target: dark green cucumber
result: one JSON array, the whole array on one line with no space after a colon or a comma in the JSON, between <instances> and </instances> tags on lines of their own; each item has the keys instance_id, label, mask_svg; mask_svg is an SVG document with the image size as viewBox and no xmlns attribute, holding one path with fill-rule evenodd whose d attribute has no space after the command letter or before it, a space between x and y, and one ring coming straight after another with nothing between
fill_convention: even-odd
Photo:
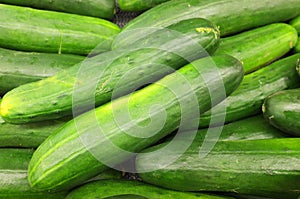
<instances>
[{"instance_id":1,"label":"dark green cucumber","mask_svg":"<svg viewBox=\"0 0 300 199\"><path fill-rule=\"evenodd\" d=\"M49 135L62 126L68 121L66 120L56 120L34 123L18 125L10 124L4 121L0 117L0 147L16 147L33 148L37 148Z\"/></svg>"},{"instance_id":2,"label":"dark green cucumber","mask_svg":"<svg viewBox=\"0 0 300 199\"><path fill-rule=\"evenodd\" d=\"M64 199L68 192L60 192L52 193L47 191L43 192L34 190L29 186L27 178L27 168L30 160L34 151L30 149L9 149L0 149L0 199L41 199L39 198L47 199Z\"/></svg>"},{"instance_id":3,"label":"dark green cucumber","mask_svg":"<svg viewBox=\"0 0 300 199\"><path fill-rule=\"evenodd\" d=\"M299 88L295 89L291 89L277 92L267 97L264 102L262 109L265 117L270 123L272 125L286 133L296 136L300 136L300 119L299 121L300 115L300 89Z\"/></svg>"},{"instance_id":4,"label":"dark green cucumber","mask_svg":"<svg viewBox=\"0 0 300 199\"><path fill-rule=\"evenodd\" d=\"M62 71L51 77L40 81L27 84L14 89L7 93L3 98L1 105L1 115L5 121L13 123L22 123L60 118L64 116L75 114L88 110L105 103L116 97L129 93L138 88L156 80L194 60L214 52L218 45L219 39L219 33L217 27L210 22L204 19L195 18L190 20L182 21L166 29L159 30L148 37L136 42L136 44L125 49L116 50L104 53L87 59L83 62L67 70Z\"/></svg>"},{"instance_id":5,"label":"dark green cucumber","mask_svg":"<svg viewBox=\"0 0 300 199\"><path fill-rule=\"evenodd\" d=\"M137 156L136 166L140 176L145 182L166 188L183 191L202 191L225 192L230 192L277 198L288 198L293 199L297 198L300 193L300 186L299 182L300 174L300 138L281 138L277 139L251 140L219 141L211 151L201 150L202 142L196 139L182 155L180 147L182 141L175 141L172 150L162 152L161 148L167 145L166 143L147 149ZM165 160L175 153L180 153L180 157L172 163L168 165L163 164ZM149 172L145 172L150 168L158 168ZM145 153L150 151L154 153Z\"/></svg>"},{"instance_id":6,"label":"dark green cucumber","mask_svg":"<svg viewBox=\"0 0 300 199\"><path fill-rule=\"evenodd\" d=\"M289 52L296 44L298 37L297 31L291 26L287 24L281 23L275 23L241 33L230 37L222 38L219 47L215 53L216 54L222 54L222 53L231 55L243 62L245 74L252 72L265 65L279 58Z\"/></svg>"},{"instance_id":7,"label":"dark green cucumber","mask_svg":"<svg viewBox=\"0 0 300 199\"><path fill-rule=\"evenodd\" d=\"M261 107L265 98L271 94L281 90L298 87L300 83L300 79L295 68L298 63L300 58L300 54L297 54L281 59L263 68L256 71L245 76L239 88L235 91L225 100L207 112L201 115L200 120L200 127L206 127L210 125L220 125L229 122L234 121L257 114L261 112Z\"/></svg>"},{"instance_id":8,"label":"dark green cucumber","mask_svg":"<svg viewBox=\"0 0 300 199\"><path fill-rule=\"evenodd\" d=\"M138 38L149 35L149 29L166 27L173 23L190 18L198 17L205 18L212 21L220 27L221 36L228 35L257 27L277 22L283 22L293 18L300 14L300 6L298 0L277 0L275 1L267 0L189 0L173 0L157 6L145 12L129 22L122 30L113 42L112 47L113 49L122 48L131 44ZM129 36L134 33L139 36L131 37Z\"/></svg>"},{"instance_id":9,"label":"dark green cucumber","mask_svg":"<svg viewBox=\"0 0 300 199\"><path fill-rule=\"evenodd\" d=\"M112 22L97 18L57 12L53 11L48 11L10 5L0 4L0 24L1 28L0 47L24 51L46 52L62 54L60 53L80 54L85 55L91 53L98 53L110 50L112 41L119 32L120 28Z\"/></svg>"},{"instance_id":10,"label":"dark green cucumber","mask_svg":"<svg viewBox=\"0 0 300 199\"><path fill-rule=\"evenodd\" d=\"M6 49L0 48L0 94L3 94L12 89L19 86L27 83L36 81L52 76L58 72L66 69L84 60L86 58L81 56L76 55L58 54L47 53L25 52L17 51Z\"/></svg>"},{"instance_id":11,"label":"dark green cucumber","mask_svg":"<svg viewBox=\"0 0 300 199\"><path fill-rule=\"evenodd\" d=\"M298 39L298 42L296 43L295 50L296 53L300 53L300 36Z\"/></svg>"},{"instance_id":12,"label":"dark green cucumber","mask_svg":"<svg viewBox=\"0 0 300 199\"><path fill-rule=\"evenodd\" d=\"M204 194L196 193L180 192L161 188L157 187L137 181L119 180L101 180L90 183L86 184L70 192L66 198L67 199L82 199L83 197L89 199L99 199L118 198L121 196L125 196L129 195L133 198L132 196L140 196L141 198L152 199L196 199L224 199L230 197L226 197Z\"/></svg>"},{"instance_id":13,"label":"dark green cucumber","mask_svg":"<svg viewBox=\"0 0 300 199\"><path fill-rule=\"evenodd\" d=\"M149 1L139 0L118 0L118 6L119 6L121 10L128 11L136 12L143 11L144 11L151 8L156 6L162 3L169 1L170 0L153 0Z\"/></svg>"},{"instance_id":14,"label":"dark green cucumber","mask_svg":"<svg viewBox=\"0 0 300 199\"><path fill-rule=\"evenodd\" d=\"M113 0L83 0L85 1L79 0L25 0L27 1L19 0L0 0L0 3L18 5L22 6L26 6L48 10L52 10L83 15L109 19L113 17L115 10L115 1Z\"/></svg>"},{"instance_id":15,"label":"dark green cucumber","mask_svg":"<svg viewBox=\"0 0 300 199\"><path fill-rule=\"evenodd\" d=\"M59 130L50 135L40 146L32 157L29 168L29 182L34 188L44 190L53 189L58 190L73 187L97 174L108 167L112 167L123 162L144 148L155 143L179 127L185 130L198 127L199 114L222 100L238 86L243 76L243 68L241 63L233 57L225 56L205 57L185 66L155 83L133 93L133 94L116 99L111 102L80 115L69 122Z\"/></svg>"}]
</instances>

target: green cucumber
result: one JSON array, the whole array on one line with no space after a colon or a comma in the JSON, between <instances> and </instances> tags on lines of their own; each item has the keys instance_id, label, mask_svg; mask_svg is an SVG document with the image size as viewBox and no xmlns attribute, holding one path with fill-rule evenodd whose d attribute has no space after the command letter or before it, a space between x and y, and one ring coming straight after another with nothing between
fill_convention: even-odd
<instances>
[{"instance_id":1,"label":"green cucumber","mask_svg":"<svg viewBox=\"0 0 300 199\"><path fill-rule=\"evenodd\" d=\"M150 36L139 41L133 46L123 49L111 51L86 59L85 61L71 68L58 73L52 77L44 79L40 81L27 84L14 89L7 93L3 98L1 105L1 115L5 121L13 123L22 123L60 118L66 116L74 114L78 109L82 112L110 101L112 97L117 97L129 93L138 88L159 79L193 60L200 58L214 52L218 45L219 39L219 33L217 27L210 22L204 19L195 18L180 22L171 26L167 29L159 30ZM95 102L90 101L95 98Z\"/></svg>"},{"instance_id":2,"label":"green cucumber","mask_svg":"<svg viewBox=\"0 0 300 199\"><path fill-rule=\"evenodd\" d=\"M53 132L62 126L68 121L66 120L54 120L42 122L35 123L25 124L20 125L10 124L4 121L0 117L0 147L17 147L32 148L36 148Z\"/></svg>"},{"instance_id":3,"label":"green cucumber","mask_svg":"<svg viewBox=\"0 0 300 199\"><path fill-rule=\"evenodd\" d=\"M71 188L101 172L108 167L112 167L123 162L144 148L155 143L179 127L182 129L197 128L199 120L199 112L207 110L222 100L238 86L243 76L243 68L241 63L232 56L222 56L208 57L197 60L185 66L155 83L135 92L131 95L121 97L95 109L82 114L70 121L60 129L49 136L40 146L32 157L29 168L29 182L33 188L43 190L58 190Z\"/></svg>"},{"instance_id":4,"label":"green cucumber","mask_svg":"<svg viewBox=\"0 0 300 199\"><path fill-rule=\"evenodd\" d=\"M297 17L290 21L290 25L292 25L297 31L299 35L300 33L300 16ZM295 47L295 52L299 53L300 51L300 38L299 36L298 41Z\"/></svg>"},{"instance_id":5,"label":"green cucumber","mask_svg":"<svg viewBox=\"0 0 300 199\"><path fill-rule=\"evenodd\" d=\"M34 151L31 149L9 149L0 149L0 198L7 199L38 199L42 198L47 199L64 199L68 192L60 192L52 193L47 191L43 192L34 190L29 186L27 178L27 168L30 160Z\"/></svg>"},{"instance_id":6,"label":"green cucumber","mask_svg":"<svg viewBox=\"0 0 300 199\"><path fill-rule=\"evenodd\" d=\"M207 112L201 115L200 120L200 127L205 127L209 126L220 125L229 122L234 121L257 114L261 112L261 107L265 98L271 94L281 90L298 87L300 83L300 79L295 68L298 63L300 58L300 54L297 54L281 59L267 66L245 76L241 84L236 91L235 91L225 100Z\"/></svg>"},{"instance_id":7,"label":"green cucumber","mask_svg":"<svg viewBox=\"0 0 300 199\"><path fill-rule=\"evenodd\" d=\"M275 23L241 33L230 37L222 38L220 42L220 45L215 54L222 54L222 53L231 55L243 62L245 74L252 72L263 66L264 66L277 59L289 52L296 44L298 37L297 31L291 26L287 24L281 23Z\"/></svg>"},{"instance_id":8,"label":"green cucumber","mask_svg":"<svg viewBox=\"0 0 300 199\"><path fill-rule=\"evenodd\" d=\"M119 32L120 28L111 22L103 19L96 18L52 11L39 10L30 8L1 4L0 5L0 15L1 19L0 24L1 28L0 47L17 50L41 52L75 54L87 55L93 51L93 53L98 53L110 50L112 41Z\"/></svg>"},{"instance_id":9,"label":"green cucumber","mask_svg":"<svg viewBox=\"0 0 300 199\"><path fill-rule=\"evenodd\" d=\"M296 43L295 50L296 53L300 53L300 37L298 37L298 42Z\"/></svg>"},{"instance_id":10,"label":"green cucumber","mask_svg":"<svg viewBox=\"0 0 300 199\"><path fill-rule=\"evenodd\" d=\"M157 6L145 12L129 22L118 35L113 42L112 47L113 49L120 48L130 45L138 38L149 35L149 29L166 27L173 23L190 18L198 17L205 18L212 21L220 27L221 37L261 26L277 22L283 22L293 18L300 14L300 5L298 0L291 0L287 1L283 0L269 1L271 0L227 0L172 0ZM134 37L129 37L134 31L138 36Z\"/></svg>"},{"instance_id":11,"label":"green cucumber","mask_svg":"<svg viewBox=\"0 0 300 199\"><path fill-rule=\"evenodd\" d=\"M0 48L0 60L1 58L0 67L0 94L3 94L14 88L27 83L40 80L48 77L52 76L58 72L66 69L84 60L86 58L81 56L76 55L58 54L47 53L25 52L17 51L6 49Z\"/></svg>"},{"instance_id":12,"label":"green cucumber","mask_svg":"<svg viewBox=\"0 0 300 199\"><path fill-rule=\"evenodd\" d=\"M126 196L130 195L132 199L132 196L138 196L142 198L151 199L157 198L162 199L225 199L230 197L224 197L212 195L196 193L180 192L161 188L157 187L137 181L121 180L123 181L117 180L101 180L90 183L86 184L70 192L66 198L67 199L82 199L82 197L89 199L99 199L118 198L121 196Z\"/></svg>"},{"instance_id":13,"label":"green cucumber","mask_svg":"<svg viewBox=\"0 0 300 199\"><path fill-rule=\"evenodd\" d=\"M62 0L29 0L25 1L21 0L0 0L0 3L18 5L22 6L26 6L48 10L52 10L83 15L109 19L113 17L115 10L115 1L113 0L87 0L83 1L79 0Z\"/></svg>"},{"instance_id":14,"label":"green cucumber","mask_svg":"<svg viewBox=\"0 0 300 199\"><path fill-rule=\"evenodd\" d=\"M291 89L277 92L267 97L264 102L262 109L265 117L270 123L272 125L286 133L296 136L300 137L300 119L299 121L300 115L300 88L295 89Z\"/></svg>"},{"instance_id":15,"label":"green cucumber","mask_svg":"<svg viewBox=\"0 0 300 199\"><path fill-rule=\"evenodd\" d=\"M166 151L161 150L168 142L148 149L138 155L136 162L137 171L144 182L167 188L183 191L201 191L224 192L230 192L276 198L288 198L295 199L300 193L300 186L299 182L300 174L300 138L281 138L277 139L249 140L222 141L218 142L211 151L201 150L202 142L195 139L183 155L180 148L183 141L175 141L172 150ZM182 156L170 164L165 166L165 159L178 152ZM153 169L149 172L146 172L149 168Z\"/></svg>"},{"instance_id":16,"label":"green cucumber","mask_svg":"<svg viewBox=\"0 0 300 199\"><path fill-rule=\"evenodd\" d=\"M169 1L170 0L153 0L149 1L139 0L118 0L118 6L119 6L121 10L128 11L136 12L143 11L144 11L151 8L156 6L162 3Z\"/></svg>"}]
</instances>

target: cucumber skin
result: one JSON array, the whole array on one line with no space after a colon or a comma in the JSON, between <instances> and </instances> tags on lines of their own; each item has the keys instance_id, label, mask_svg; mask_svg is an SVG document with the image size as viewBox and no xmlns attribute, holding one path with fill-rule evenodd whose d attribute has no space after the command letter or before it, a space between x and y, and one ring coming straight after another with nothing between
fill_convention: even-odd
<instances>
[{"instance_id":1,"label":"cucumber skin","mask_svg":"<svg viewBox=\"0 0 300 199\"><path fill-rule=\"evenodd\" d=\"M180 22L168 28L176 33L173 37L168 30L163 30L162 34L156 33L137 42L136 45L130 48L107 52L85 60L85 61L55 75L40 81L27 84L14 89L9 92L3 97L1 105L1 115L4 120L11 123L21 123L34 122L52 119L57 119L66 116L72 115L72 108L76 110L82 108L82 112L88 109L105 103L111 100L112 94L120 96L131 92L137 88L154 81L179 68L191 61L208 55L206 51L213 53L218 46L219 40L219 33L217 27L209 21L198 18ZM91 100L96 94L95 104L87 108ZM177 33L185 36L184 41L178 41ZM197 31L197 28L202 28L211 31L207 32ZM81 99L74 100L75 96ZM118 84L121 79L123 84ZM98 88L90 88L95 85ZM163 45L167 50L162 49ZM151 67L147 67L150 62ZM176 41L176 45L172 44ZM88 92L92 89L93 92Z\"/></svg>"},{"instance_id":2,"label":"cucumber skin","mask_svg":"<svg viewBox=\"0 0 300 199\"><path fill-rule=\"evenodd\" d=\"M11 90L19 86L27 83L36 81L52 76L58 72L66 69L84 60L86 57L76 55L60 54L45 53L29 52L23 52L0 48L0 57L1 61L0 66L0 94L2 95Z\"/></svg>"},{"instance_id":3,"label":"cucumber skin","mask_svg":"<svg viewBox=\"0 0 300 199\"><path fill-rule=\"evenodd\" d=\"M276 23L268 25L262 27L247 31L233 36L222 38L220 41L220 45L214 54L228 54L238 59L243 63L244 67L245 74L255 71L261 67L266 65L284 55L288 52L295 46L298 39L298 35L296 30L291 26L287 24L283 23Z\"/></svg>"},{"instance_id":4,"label":"cucumber skin","mask_svg":"<svg viewBox=\"0 0 300 199\"><path fill-rule=\"evenodd\" d=\"M7 199L38 199L42 198L49 199L64 199L68 192L47 193L49 192L38 192L31 189L28 183L27 176L27 168L30 160L34 151L35 150L29 149L20 149L7 148L3 149L0 149L0 198Z\"/></svg>"},{"instance_id":5,"label":"cucumber skin","mask_svg":"<svg viewBox=\"0 0 300 199\"><path fill-rule=\"evenodd\" d=\"M97 18L57 12L51 11L39 10L30 8L8 5L0 4L0 15L2 19L0 23L1 28L0 46L4 48L25 51L30 51L39 52L75 54L86 55L92 52L94 53L98 53L110 50L112 41L121 29L116 25L109 21ZM34 31L38 29L40 31Z\"/></svg>"},{"instance_id":6,"label":"cucumber skin","mask_svg":"<svg viewBox=\"0 0 300 199\"><path fill-rule=\"evenodd\" d=\"M11 124L4 121L0 117L0 147L13 147L32 148L36 148L53 132L65 124L67 121L66 119L58 120L47 121L43 122L26 124L18 125Z\"/></svg>"},{"instance_id":7,"label":"cucumber skin","mask_svg":"<svg viewBox=\"0 0 300 199\"><path fill-rule=\"evenodd\" d=\"M46 190L53 189L58 190L70 188L96 175L107 167L99 158L115 165L120 163L128 158L128 153L124 154L114 148L111 143L127 151L138 152L144 148L156 142L177 128L180 122L180 108L173 92L170 92L168 88L172 88L174 92L176 91L190 92L186 90L183 91L184 84L180 78L179 74L183 76L191 85L199 101L199 109L202 111L209 109L212 103L217 103L225 97L220 94L225 85L227 94L231 92L237 87L241 80L243 75L243 69L241 63L237 60L229 56L218 56L213 58L214 64L210 62L210 57L201 59L187 65L176 72L165 77L156 83L136 92L132 96L125 96L85 113L70 121L65 126L48 137L36 151L31 160L29 168L29 181L32 186L37 189ZM130 136L120 130L118 124L115 123L115 113L123 114L127 113L127 101L130 97L130 102L129 107L132 118L139 119L138 125L142 125L150 119L148 112L153 105L158 104L164 107L167 115L164 125L160 131L153 136L145 139ZM199 72L195 70L194 66L204 74L218 72L210 67L216 64L224 82L220 88L215 77L207 76L207 78L214 78L214 81L210 80L208 84L204 83L202 77L199 77ZM208 95L207 84L214 88L215 100L211 101L211 96ZM133 124L126 124L128 131L140 132L140 130ZM102 138L95 138L99 132L99 124L105 137L109 136L109 141ZM151 126L142 130L144 136L146 136L154 130ZM151 121L161 121L160 113L152 115ZM95 141L95 143L81 143L87 135L89 141ZM97 153L98 160L85 146L90 146L92 151ZM193 118L188 122L197 122L197 118Z\"/></svg>"},{"instance_id":8,"label":"cucumber skin","mask_svg":"<svg viewBox=\"0 0 300 199\"><path fill-rule=\"evenodd\" d=\"M298 182L300 173L299 138L281 138L277 139L221 141L215 145L213 150L203 158L199 157L199 144L196 139L188 150L178 159L170 165L152 172L144 173L139 173L142 180L148 183L167 188L183 191L211 191L232 192L242 194L248 194L276 198L288 198L295 199L299 194L299 184ZM166 151L164 154L158 154L144 158L143 154L138 155L136 162L137 171L144 170L148 166L159 165L164 158L169 157ZM165 145L163 144L144 150L143 152L150 152ZM176 153L175 148L171 153Z\"/></svg>"},{"instance_id":9,"label":"cucumber skin","mask_svg":"<svg viewBox=\"0 0 300 199\"><path fill-rule=\"evenodd\" d=\"M262 109L265 117L270 123L270 124L284 132L291 135L300 137L300 124L299 120L300 116L300 90L298 87L297 89L293 89L281 91L275 93L267 97L264 102Z\"/></svg>"},{"instance_id":10,"label":"cucumber skin","mask_svg":"<svg viewBox=\"0 0 300 199\"><path fill-rule=\"evenodd\" d=\"M154 0L150 1L136 0L118 0L118 6L119 6L121 10L128 11L136 12L143 11L144 11L151 8L156 6L162 3L169 1L170 0Z\"/></svg>"},{"instance_id":11,"label":"cucumber skin","mask_svg":"<svg viewBox=\"0 0 300 199\"><path fill-rule=\"evenodd\" d=\"M128 23L117 36L113 42L112 47L113 49L122 48L135 42L135 37L128 41L127 36L135 32L141 36L146 34L146 32L141 30L141 28L165 27L176 22L193 17L198 17L205 18L213 22L220 27L220 32L222 37L264 25L273 23L286 21L300 15L300 6L298 0L289 0L288 2L284 0L278 0L274 1L268 0L252 0L251 2L247 0L173 0L157 6L145 12Z\"/></svg>"},{"instance_id":12,"label":"cucumber skin","mask_svg":"<svg viewBox=\"0 0 300 199\"><path fill-rule=\"evenodd\" d=\"M89 16L109 19L112 18L115 11L115 1L113 0L87 0L83 1L79 0L65 0L61 1L57 0L32 0L28 1L18 0L0 0L0 3L17 5L22 6L26 6L48 10L51 10L64 12L77 14Z\"/></svg>"},{"instance_id":13,"label":"cucumber skin","mask_svg":"<svg viewBox=\"0 0 300 199\"><path fill-rule=\"evenodd\" d=\"M132 181L124 180L120 181L114 180L102 180L86 184L76 189L69 193L66 199L81 199L83 196L88 199L93 199L97 198L100 199L109 198L113 198L113 196L128 195L139 196L142 198L147 198L152 199L156 198L163 199L206 199L224 199L229 197L216 196L212 195L196 193L180 192L161 188L157 187L137 181Z\"/></svg>"},{"instance_id":14,"label":"cucumber skin","mask_svg":"<svg viewBox=\"0 0 300 199\"><path fill-rule=\"evenodd\" d=\"M298 87L300 83L300 79L295 68L298 64L298 60L300 59L300 54L296 54L279 60L261 69L249 74L245 76L240 86L225 100L205 113L201 115L200 120L199 126L203 127L221 125L230 122L234 121L260 113L261 113L261 107L265 98L271 94L281 90L287 89L294 88ZM224 107L226 108L226 112L224 112ZM211 123L211 118L214 120Z\"/></svg>"},{"instance_id":15,"label":"cucumber skin","mask_svg":"<svg viewBox=\"0 0 300 199\"><path fill-rule=\"evenodd\" d=\"M299 34L300 30L300 16L296 17L295 18L291 20L289 24L293 26L297 31Z\"/></svg>"}]
</instances>

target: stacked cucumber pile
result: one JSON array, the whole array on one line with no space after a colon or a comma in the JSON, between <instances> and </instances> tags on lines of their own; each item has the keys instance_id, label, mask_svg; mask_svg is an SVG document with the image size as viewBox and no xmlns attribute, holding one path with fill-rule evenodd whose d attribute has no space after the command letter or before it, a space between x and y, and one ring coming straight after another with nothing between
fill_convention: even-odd
<instances>
[{"instance_id":1,"label":"stacked cucumber pile","mask_svg":"<svg viewBox=\"0 0 300 199\"><path fill-rule=\"evenodd\" d=\"M0 114L0 199L39 199L134 198L163 199L192 198L211 199L239 198L300 199L300 0L157 0L153 1L131 0L88 0L33 0L29 1L11 0L0 0L0 93L1 97ZM120 10L135 12L139 15L123 27L117 26L115 14L117 3Z\"/></svg>"}]
</instances>

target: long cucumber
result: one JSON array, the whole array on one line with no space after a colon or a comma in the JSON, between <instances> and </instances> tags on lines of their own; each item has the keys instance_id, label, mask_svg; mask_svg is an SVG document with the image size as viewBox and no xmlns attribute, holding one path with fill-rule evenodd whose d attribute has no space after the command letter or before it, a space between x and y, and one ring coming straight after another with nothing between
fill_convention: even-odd
<instances>
[{"instance_id":1,"label":"long cucumber","mask_svg":"<svg viewBox=\"0 0 300 199\"><path fill-rule=\"evenodd\" d=\"M297 16L300 15L300 5L298 0L278 0L274 1L266 0L188 0L172 0L157 6L145 12L129 22L122 30L120 34L117 36L112 45L112 49L121 48L130 45L140 37L147 37L153 28L163 28L177 22L191 18L198 17L205 18L212 21L220 27L220 32L222 37L257 27L278 22L284 22ZM132 34L137 34L133 37L131 37Z\"/></svg>"},{"instance_id":2,"label":"long cucumber","mask_svg":"<svg viewBox=\"0 0 300 199\"><path fill-rule=\"evenodd\" d=\"M86 55L92 53L94 54L110 50L112 41L117 34L119 33L120 29L117 25L107 20L73 14L41 10L18 6L0 4L0 25L1 29L0 36L0 47L17 50L24 51L45 52L63 54L75 54Z\"/></svg>"},{"instance_id":3,"label":"long cucumber","mask_svg":"<svg viewBox=\"0 0 300 199\"><path fill-rule=\"evenodd\" d=\"M118 6L119 6L121 10L128 11L137 12L146 10L156 6L162 3L169 1L170 0L153 0L149 1L139 0L118 0Z\"/></svg>"},{"instance_id":4,"label":"long cucumber","mask_svg":"<svg viewBox=\"0 0 300 199\"><path fill-rule=\"evenodd\" d=\"M164 76L194 60L214 52L218 45L219 41L219 33L217 27L209 21L202 19L196 18L191 20L182 21L166 29L159 30L148 37L140 40L135 45L124 49L107 52L87 59L83 62L67 70L62 71L51 77L40 81L27 84L14 89L7 93L3 98L1 105L1 115L5 121L13 123L22 123L60 118L68 115L77 114L105 103L116 97L129 93Z\"/></svg>"},{"instance_id":5,"label":"long cucumber","mask_svg":"<svg viewBox=\"0 0 300 199\"><path fill-rule=\"evenodd\" d=\"M131 95L125 96L83 114L73 119L60 129L49 136L36 151L31 160L29 168L29 181L32 187L42 190L56 190L70 188L94 176L108 167L113 167L129 158L137 152L161 139L180 126L183 129L198 128L199 113L207 110L222 100L238 86L243 76L243 68L241 63L233 57L223 55L199 59L185 66L155 83L135 92Z\"/></svg>"},{"instance_id":6,"label":"long cucumber","mask_svg":"<svg viewBox=\"0 0 300 199\"><path fill-rule=\"evenodd\" d=\"M299 63L300 58L300 54L296 54L279 60L263 68L256 71L245 76L241 84L236 91L235 91L225 100L207 112L201 115L199 123L201 127L206 127L210 125L220 125L229 122L234 121L257 114L261 112L261 108L264 100L269 95L281 90L298 87L300 83L300 79L297 74L296 67Z\"/></svg>"}]
</instances>

